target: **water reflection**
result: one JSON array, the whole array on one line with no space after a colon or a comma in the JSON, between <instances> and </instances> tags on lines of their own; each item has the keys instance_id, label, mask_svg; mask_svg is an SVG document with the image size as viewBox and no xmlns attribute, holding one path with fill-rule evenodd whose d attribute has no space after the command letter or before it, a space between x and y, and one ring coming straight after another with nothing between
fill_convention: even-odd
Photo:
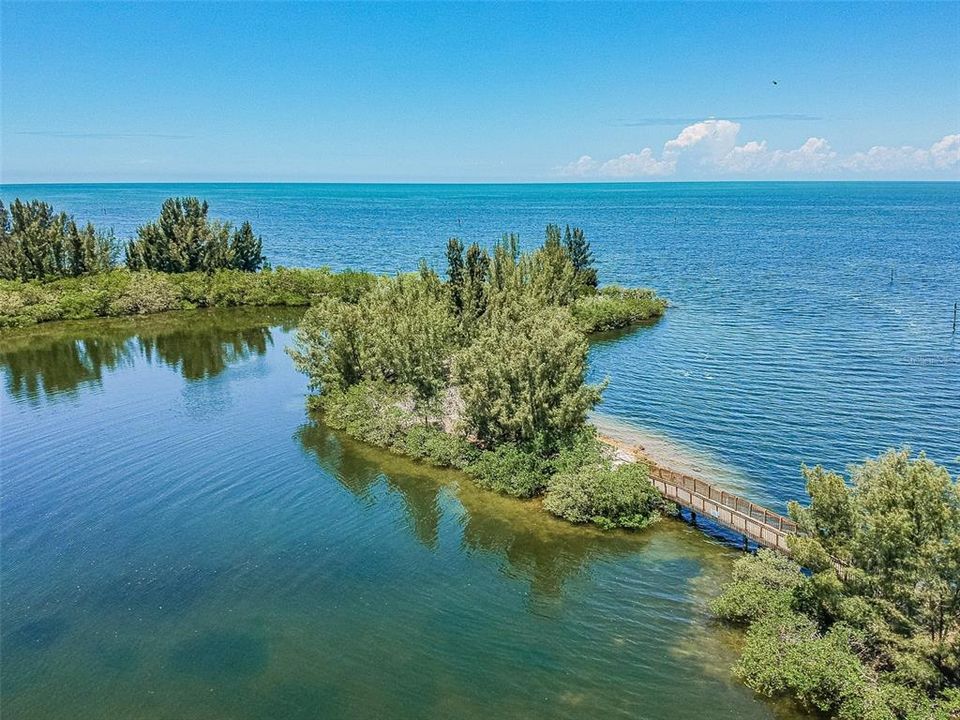
<instances>
[{"instance_id":1,"label":"water reflection","mask_svg":"<svg viewBox=\"0 0 960 720\"><path fill-rule=\"evenodd\" d=\"M372 489L381 482L401 499L411 530L421 544L430 549L436 549L441 516L439 493L444 484L456 477L456 473L427 467L353 440L318 423L311 422L304 425L298 430L297 436L304 448L314 455L318 464L347 490L363 500L372 501Z\"/></svg>"},{"instance_id":2,"label":"water reflection","mask_svg":"<svg viewBox=\"0 0 960 720\"><path fill-rule=\"evenodd\" d=\"M420 543L429 549L435 549L444 512L441 498L445 489L455 491L460 506L451 512L461 512L457 520L462 527L461 544L468 553L490 553L502 559L504 573L529 583L533 599L560 598L566 582L580 574L598 557L609 559L641 551L649 539L644 533L606 532L567 523L544 512L537 501L524 502L478 489L462 473L427 466L352 439L317 422L309 422L298 429L297 438L321 467L354 495L373 504L374 490L381 483L402 500L410 529Z\"/></svg>"},{"instance_id":3,"label":"water reflection","mask_svg":"<svg viewBox=\"0 0 960 720\"><path fill-rule=\"evenodd\" d=\"M253 356L263 355L271 344L271 325L287 331L294 327L303 310L294 308L245 308L225 310L206 310L164 314L149 317L57 323L0 334L0 360L9 393L14 399L32 401L65 393L75 393L80 387L101 386L104 373L135 364L138 359L159 363L175 369L187 380L196 381L215 377L230 365Z\"/></svg>"}]
</instances>

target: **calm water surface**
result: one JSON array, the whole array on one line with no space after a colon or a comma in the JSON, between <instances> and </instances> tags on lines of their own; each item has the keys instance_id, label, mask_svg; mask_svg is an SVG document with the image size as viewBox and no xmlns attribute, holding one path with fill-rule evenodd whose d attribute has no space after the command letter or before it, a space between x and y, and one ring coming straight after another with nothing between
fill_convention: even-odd
<instances>
[{"instance_id":1,"label":"calm water surface","mask_svg":"<svg viewBox=\"0 0 960 720\"><path fill-rule=\"evenodd\" d=\"M704 603L730 566L732 551L675 522L637 535L595 533L554 521L532 506L481 493L451 474L431 472L312 426L303 410L304 383L283 353L298 313L257 310L51 326L0 337L2 499L2 688L4 717L490 717L773 717L777 712L729 679L733 638L710 626ZM40 198L127 236L171 194L206 196L217 216L252 219L274 264L350 266L385 271L412 269L421 255L439 265L446 236L489 242L504 230L519 231L529 247L539 242L546 221L579 223L592 239L604 280L655 286L674 303L666 318L653 327L596 340L591 353L592 373L611 379L598 421L672 451L751 496L779 507L802 491L799 464L821 462L836 469L893 445L909 443L960 473L960 341L951 332L952 306L960 297L960 185L868 183L580 186L1 186L0 197Z\"/></svg>"},{"instance_id":2,"label":"calm water surface","mask_svg":"<svg viewBox=\"0 0 960 720\"><path fill-rule=\"evenodd\" d=\"M704 603L729 566L733 552L673 520L643 534L605 533L573 527L527 504L477 490L455 473L433 471L350 441L308 421L303 408L305 383L283 352L299 313L258 310L176 314L144 319L53 325L3 340L3 558L2 629L4 718L133 718L716 717L771 718L776 712L731 680L732 639L710 624Z\"/></svg>"}]
</instances>

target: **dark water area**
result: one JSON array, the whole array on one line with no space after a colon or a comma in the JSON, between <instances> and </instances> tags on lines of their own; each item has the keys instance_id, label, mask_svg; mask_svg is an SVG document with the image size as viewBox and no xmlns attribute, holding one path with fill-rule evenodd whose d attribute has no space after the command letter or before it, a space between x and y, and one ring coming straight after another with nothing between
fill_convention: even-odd
<instances>
[{"instance_id":1,"label":"dark water area","mask_svg":"<svg viewBox=\"0 0 960 720\"><path fill-rule=\"evenodd\" d=\"M284 353L300 310L236 310L171 314L141 319L54 324L0 339L3 374L2 625L0 632L4 718L154 718L585 717L775 717L775 710L730 678L736 636L712 625L705 605L736 553L678 522L667 521L647 533L607 533L571 526L526 503L479 491L457 473L430 469L347 439L310 421L304 410L305 383Z\"/></svg>"},{"instance_id":2,"label":"dark water area","mask_svg":"<svg viewBox=\"0 0 960 720\"><path fill-rule=\"evenodd\" d=\"M285 354L300 311L262 309L208 312L52 325L0 335L0 581L0 670L4 718L530 717L769 718L788 712L757 699L730 677L737 636L711 624L706 606L737 552L671 520L639 534L591 532L548 517L535 506L478 491L456 474L431 470L349 440L312 423L304 410L305 383ZM37 197L127 237L171 195L200 194L220 218L252 219L274 264L409 271L422 256L439 267L447 236L490 243L503 231L519 231L527 248L540 242L545 222L581 224L592 241L603 281L655 287L673 303L665 318L653 326L594 339L590 373L610 381L596 421L777 509L802 493L801 462L841 468L890 447L909 443L960 473L960 340L951 331L953 302L960 301L960 185L943 183L742 184L563 186L0 186L0 198Z\"/></svg>"}]
</instances>

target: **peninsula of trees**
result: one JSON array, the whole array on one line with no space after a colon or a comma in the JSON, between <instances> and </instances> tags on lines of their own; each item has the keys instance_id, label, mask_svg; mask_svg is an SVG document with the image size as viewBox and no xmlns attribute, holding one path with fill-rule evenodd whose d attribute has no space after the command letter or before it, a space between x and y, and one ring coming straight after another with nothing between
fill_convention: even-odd
<instances>
[{"instance_id":1,"label":"peninsula of trees","mask_svg":"<svg viewBox=\"0 0 960 720\"><path fill-rule=\"evenodd\" d=\"M516 235L505 235L490 252L475 244L465 249L457 238L448 242L446 280L423 263L418 273L380 279L355 301L325 297L307 312L298 330L294 361L308 376L315 395L310 402L327 424L346 431L350 436L439 465L464 469L480 486L523 498L541 497L544 509L574 522L590 522L605 527L640 528L655 520L666 506L647 479L643 464L615 466L586 423L587 414L599 400L603 386L587 383L587 331L597 328L596 318L621 318L632 322L660 317L666 304L649 290L597 289L598 278L582 231L550 225L542 248L521 254Z\"/></svg>"}]
</instances>

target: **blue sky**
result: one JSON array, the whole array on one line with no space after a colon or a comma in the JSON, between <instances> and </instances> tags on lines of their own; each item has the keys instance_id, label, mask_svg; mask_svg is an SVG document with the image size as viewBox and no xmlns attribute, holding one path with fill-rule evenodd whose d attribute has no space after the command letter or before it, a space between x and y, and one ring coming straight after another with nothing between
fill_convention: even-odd
<instances>
[{"instance_id":1,"label":"blue sky","mask_svg":"<svg viewBox=\"0 0 960 720\"><path fill-rule=\"evenodd\" d=\"M141 3L3 3L1 7L2 182L173 181L519 181L886 178L960 179L960 3L838 4L497 4Z\"/></svg>"}]
</instances>

